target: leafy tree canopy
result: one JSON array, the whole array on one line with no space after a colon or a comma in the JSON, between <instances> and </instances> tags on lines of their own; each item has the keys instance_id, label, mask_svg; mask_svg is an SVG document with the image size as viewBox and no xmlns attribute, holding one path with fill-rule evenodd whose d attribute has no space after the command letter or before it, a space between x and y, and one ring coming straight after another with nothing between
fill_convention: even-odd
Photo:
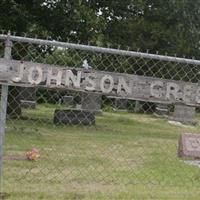
<instances>
[{"instance_id":1,"label":"leafy tree canopy","mask_svg":"<svg viewBox=\"0 0 200 200\"><path fill-rule=\"evenodd\" d=\"M120 45L124 47L128 46L134 49L139 48L143 51L149 50L154 53L157 51L164 54L166 52L180 56L185 55L189 57L194 56L200 58L199 52L200 10L200 0L194 0L122 0L55 0L0 0L0 29L10 30L19 34L25 32L31 35L37 34L41 37L45 37L49 35L55 38L60 37L64 42L69 38L72 42L90 43L96 45Z\"/></svg>"}]
</instances>

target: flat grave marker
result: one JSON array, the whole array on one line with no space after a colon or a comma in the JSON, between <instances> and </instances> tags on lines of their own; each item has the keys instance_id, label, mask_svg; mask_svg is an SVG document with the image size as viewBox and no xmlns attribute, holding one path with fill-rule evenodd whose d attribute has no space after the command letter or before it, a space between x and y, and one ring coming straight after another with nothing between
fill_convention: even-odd
<instances>
[{"instance_id":1,"label":"flat grave marker","mask_svg":"<svg viewBox=\"0 0 200 200\"><path fill-rule=\"evenodd\" d=\"M183 133L185 134L181 134L179 141L178 152L179 157L182 157L187 158L187 157L195 159L200 159L200 134L199 134Z\"/></svg>"},{"instance_id":2,"label":"flat grave marker","mask_svg":"<svg viewBox=\"0 0 200 200\"><path fill-rule=\"evenodd\" d=\"M35 109L36 107L36 101L24 100L20 100L21 106L23 108Z\"/></svg>"},{"instance_id":3,"label":"flat grave marker","mask_svg":"<svg viewBox=\"0 0 200 200\"><path fill-rule=\"evenodd\" d=\"M89 110L71 109L64 109L66 110L60 109L56 109L54 113L54 122L55 124L68 125L66 124L75 125L95 125L95 116L94 112L88 111Z\"/></svg>"}]
</instances>

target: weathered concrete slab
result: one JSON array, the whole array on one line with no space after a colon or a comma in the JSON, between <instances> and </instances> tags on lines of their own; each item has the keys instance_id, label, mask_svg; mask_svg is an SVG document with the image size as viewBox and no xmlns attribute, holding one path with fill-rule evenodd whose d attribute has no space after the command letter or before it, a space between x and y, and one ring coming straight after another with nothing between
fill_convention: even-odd
<instances>
[{"instance_id":1,"label":"weathered concrete slab","mask_svg":"<svg viewBox=\"0 0 200 200\"><path fill-rule=\"evenodd\" d=\"M21 86L32 87L34 86L59 89L66 89L75 91L101 93L102 95L115 96L123 98L147 102L166 103L181 103L193 106L200 106L200 87L198 83L194 83L181 81L171 80L130 74L101 71L91 69L87 70L80 68L60 67L60 66L29 62L24 62L13 60L0 59L0 66L2 66L7 70L0 71L0 84L5 84L15 86Z\"/></svg>"}]
</instances>

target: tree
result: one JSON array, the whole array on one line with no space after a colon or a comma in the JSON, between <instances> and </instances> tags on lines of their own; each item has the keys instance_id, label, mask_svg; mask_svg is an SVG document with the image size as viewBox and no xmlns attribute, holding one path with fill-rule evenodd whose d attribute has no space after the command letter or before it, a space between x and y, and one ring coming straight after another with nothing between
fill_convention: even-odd
<instances>
[{"instance_id":1,"label":"tree","mask_svg":"<svg viewBox=\"0 0 200 200\"><path fill-rule=\"evenodd\" d=\"M167 52L170 54L176 54L181 56L185 55L190 57L193 56L199 58L199 45L200 15L199 17L200 4L200 0L167 0L109 0L58 0L2 0L0 3L0 28L20 33L25 32L32 36L36 34L40 37L50 36L55 39L59 37L64 41L80 42L85 44L90 43L94 45L105 45L110 44L114 46L119 44L123 47L129 46L134 49L140 48L142 52L148 49L153 53L157 51L163 54Z\"/></svg>"},{"instance_id":2,"label":"tree","mask_svg":"<svg viewBox=\"0 0 200 200\"><path fill-rule=\"evenodd\" d=\"M196 0L192 1L188 0L183 0L179 1L171 0L166 1L164 0L129 0L125 1L115 1L115 4L105 2L101 4L102 15L106 17L111 16L107 22L107 30L104 32L105 40L113 44L120 44L123 46L129 46L134 49L139 48L143 51L150 50L150 52L154 53L158 51L163 54L167 52L170 54L176 54L180 56L185 55L189 57L194 56L199 58L199 43L200 35L199 37L200 23L199 25L200 18L199 14L200 8L200 1ZM119 9L122 7L122 11Z\"/></svg>"}]
</instances>

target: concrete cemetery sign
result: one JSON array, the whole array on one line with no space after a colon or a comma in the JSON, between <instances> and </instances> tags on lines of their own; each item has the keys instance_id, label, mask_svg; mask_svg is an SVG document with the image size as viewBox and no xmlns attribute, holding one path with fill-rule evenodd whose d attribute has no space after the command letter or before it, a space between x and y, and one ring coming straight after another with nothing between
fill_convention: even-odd
<instances>
[{"instance_id":1,"label":"concrete cemetery sign","mask_svg":"<svg viewBox=\"0 0 200 200\"><path fill-rule=\"evenodd\" d=\"M128 74L100 71L90 69L62 67L54 65L36 63L28 62L24 62L13 60L0 59L0 84L6 84L30 87L37 86L41 86L51 88L60 88L80 91L95 92L112 96L116 96L124 98L145 101L161 103L168 103L181 102L188 105L199 106L200 104L200 86L194 83L155 78Z\"/></svg>"},{"instance_id":2,"label":"concrete cemetery sign","mask_svg":"<svg viewBox=\"0 0 200 200\"><path fill-rule=\"evenodd\" d=\"M178 155L181 157L185 157L200 158L200 134L191 134L185 133L180 136L179 142Z\"/></svg>"}]
</instances>

